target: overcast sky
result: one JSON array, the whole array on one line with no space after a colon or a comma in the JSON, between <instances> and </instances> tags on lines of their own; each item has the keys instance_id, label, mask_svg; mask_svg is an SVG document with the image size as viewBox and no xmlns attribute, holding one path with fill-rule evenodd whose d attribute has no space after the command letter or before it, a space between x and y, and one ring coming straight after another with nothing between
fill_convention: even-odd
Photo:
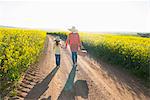
<instances>
[{"instance_id":1,"label":"overcast sky","mask_svg":"<svg viewBox=\"0 0 150 100\"><path fill-rule=\"evenodd\" d=\"M150 0L49 0L51 1L44 0L40 1L30 0L22 1L24 0L16 1L10 1L4 0L6 1L0 1L0 25L9 26L23 27L36 28L49 28L49 29L53 28L66 29L72 26L72 25L76 26L79 30L84 31L104 31L111 32L109 31L136 32L150 32Z\"/></svg>"}]
</instances>

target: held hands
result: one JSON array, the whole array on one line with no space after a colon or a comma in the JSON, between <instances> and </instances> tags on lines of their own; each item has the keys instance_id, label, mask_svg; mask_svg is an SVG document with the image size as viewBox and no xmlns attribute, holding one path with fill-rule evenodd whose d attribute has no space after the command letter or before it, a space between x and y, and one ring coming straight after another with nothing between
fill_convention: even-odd
<instances>
[{"instance_id":1,"label":"held hands","mask_svg":"<svg viewBox=\"0 0 150 100\"><path fill-rule=\"evenodd\" d=\"M65 46L64 49L67 49L67 46Z\"/></svg>"},{"instance_id":2,"label":"held hands","mask_svg":"<svg viewBox=\"0 0 150 100\"><path fill-rule=\"evenodd\" d=\"M62 45L61 48L66 49L67 49L67 46Z\"/></svg>"},{"instance_id":3,"label":"held hands","mask_svg":"<svg viewBox=\"0 0 150 100\"><path fill-rule=\"evenodd\" d=\"M61 44L61 48L63 49L67 49L67 46L65 44Z\"/></svg>"}]
</instances>

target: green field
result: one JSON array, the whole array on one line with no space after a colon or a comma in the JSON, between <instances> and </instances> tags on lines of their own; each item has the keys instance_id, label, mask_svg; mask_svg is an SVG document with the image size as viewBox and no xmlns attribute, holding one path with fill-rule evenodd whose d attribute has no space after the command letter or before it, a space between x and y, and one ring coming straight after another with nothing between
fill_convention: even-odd
<instances>
[{"instance_id":1,"label":"green field","mask_svg":"<svg viewBox=\"0 0 150 100\"><path fill-rule=\"evenodd\" d=\"M0 79L1 83L0 87L0 91L7 90L6 88L13 83L17 82L21 77L24 72L28 69L29 65L33 64L38 58L39 54L40 54L44 47L43 45L44 45L46 34L46 32L37 30L31 30L12 28L0 28Z\"/></svg>"}]
</instances>

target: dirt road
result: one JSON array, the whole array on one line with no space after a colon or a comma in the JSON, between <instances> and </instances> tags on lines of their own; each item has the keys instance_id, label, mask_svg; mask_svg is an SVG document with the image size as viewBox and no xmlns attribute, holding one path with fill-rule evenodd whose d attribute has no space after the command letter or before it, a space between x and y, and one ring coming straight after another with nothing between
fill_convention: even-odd
<instances>
[{"instance_id":1,"label":"dirt road","mask_svg":"<svg viewBox=\"0 0 150 100\"><path fill-rule=\"evenodd\" d=\"M61 66L56 68L55 63L55 57L54 53L52 49L53 45L52 37L51 36L47 36L47 43L45 47L44 55L43 55L38 63L30 68L27 72L22 82L18 88L17 96L12 98L22 100L22 99L29 100L38 100L36 99L43 100L150 100L150 96L148 96L148 89L144 88L139 81L135 78L119 69L118 67L112 66L103 62L96 63L92 58L78 56L78 66L73 68L72 64L69 49L66 50L62 49L61 58Z\"/></svg>"}]
</instances>

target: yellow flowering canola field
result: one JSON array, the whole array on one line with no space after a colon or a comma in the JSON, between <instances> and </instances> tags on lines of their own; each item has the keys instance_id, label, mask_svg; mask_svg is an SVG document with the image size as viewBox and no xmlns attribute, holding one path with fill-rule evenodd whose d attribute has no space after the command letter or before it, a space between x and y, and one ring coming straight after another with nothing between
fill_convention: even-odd
<instances>
[{"instance_id":1,"label":"yellow flowering canola field","mask_svg":"<svg viewBox=\"0 0 150 100\"><path fill-rule=\"evenodd\" d=\"M20 77L22 73L26 71L30 64L34 63L37 59L40 53L43 49L44 44L46 35L46 32L38 30L31 30L12 28L0 28L0 80L16 81L19 80Z\"/></svg>"},{"instance_id":2,"label":"yellow flowering canola field","mask_svg":"<svg viewBox=\"0 0 150 100\"><path fill-rule=\"evenodd\" d=\"M83 33L79 33L83 44L89 53L89 54L93 55L96 59L101 59L105 60L110 63L119 65L127 69L139 77L143 78L147 80L149 76L150 57L150 38L145 38L137 36L125 35L121 35L103 34L97 34ZM63 36L66 39L67 34L68 36L68 32L52 32L54 33L50 33L50 34Z\"/></svg>"}]
</instances>

